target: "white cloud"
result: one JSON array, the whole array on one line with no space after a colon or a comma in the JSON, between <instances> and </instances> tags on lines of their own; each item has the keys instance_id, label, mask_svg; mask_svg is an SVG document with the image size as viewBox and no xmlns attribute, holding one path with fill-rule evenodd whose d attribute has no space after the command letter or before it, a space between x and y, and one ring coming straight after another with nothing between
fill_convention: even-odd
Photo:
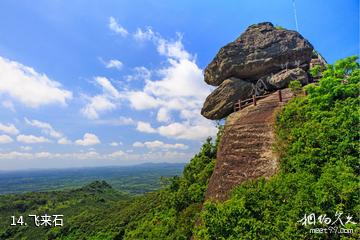
<instances>
[{"instance_id":1,"label":"white cloud","mask_svg":"<svg viewBox=\"0 0 360 240\"><path fill-rule=\"evenodd\" d=\"M42 158L51 160L55 159L64 160L62 159L83 160L87 160L100 159L101 155L94 151L83 152L79 153L58 153L44 152L28 153L13 151L11 152L6 152L0 153L0 158L3 159L17 159L21 160L28 159L37 159Z\"/></svg>"},{"instance_id":2,"label":"white cloud","mask_svg":"<svg viewBox=\"0 0 360 240\"><path fill-rule=\"evenodd\" d=\"M147 27L144 31L140 28L136 29L138 30L134 33L134 38L139 41L151 41L156 45L158 53L161 55L172 58L180 60L181 59L190 59L192 58L191 54L186 51L182 43L182 35L178 33L177 34L177 39L175 40L168 40L164 38L158 33L153 31L151 27Z\"/></svg>"},{"instance_id":3,"label":"white cloud","mask_svg":"<svg viewBox=\"0 0 360 240\"><path fill-rule=\"evenodd\" d=\"M117 98L120 97L120 93L118 91L111 83L106 77L101 77L97 76L99 77L95 77L95 81L101 86L105 94L109 95L109 96Z\"/></svg>"},{"instance_id":4,"label":"white cloud","mask_svg":"<svg viewBox=\"0 0 360 240\"><path fill-rule=\"evenodd\" d=\"M142 142L136 141L138 142L134 142L132 146L135 147L144 147L145 146Z\"/></svg>"},{"instance_id":5,"label":"white cloud","mask_svg":"<svg viewBox=\"0 0 360 240\"><path fill-rule=\"evenodd\" d=\"M49 152L38 152L40 153L36 153L34 154L35 158L48 158L52 156L53 155Z\"/></svg>"},{"instance_id":6,"label":"white cloud","mask_svg":"<svg viewBox=\"0 0 360 240\"><path fill-rule=\"evenodd\" d=\"M217 131L215 125L210 121L203 118L200 113L203 103L213 88L203 82L203 71L196 63L196 57L188 52L185 48L182 42L182 37L179 33L176 39L172 40L166 39L149 27L144 30L138 29L134 35L135 40L144 41L151 41L155 46L159 55L164 56L167 60L165 65L159 69L151 70L151 71L144 67L140 67L135 70L135 74L129 76L125 76L125 80L130 81L141 78L144 82L144 86L138 90L124 88L121 90L116 89L109 80L103 77L95 79L103 90L102 98L106 99L107 104L103 104L105 110L111 110L118 107L123 101L128 102L133 109L138 110L153 110L157 111L156 119L160 123L165 125L155 128L148 123L141 121L136 124L136 129L141 132L148 133L157 133L168 138L198 140L202 140L210 135L214 135ZM88 107L86 113L91 118L99 118L98 111L93 107ZM175 123L169 124L173 119L177 119Z\"/></svg>"},{"instance_id":7,"label":"white cloud","mask_svg":"<svg viewBox=\"0 0 360 240\"><path fill-rule=\"evenodd\" d=\"M79 139L75 141L75 144L83 146L87 146L99 144L101 143L99 139L96 135L89 133L85 133L83 139Z\"/></svg>"},{"instance_id":8,"label":"white cloud","mask_svg":"<svg viewBox=\"0 0 360 240\"><path fill-rule=\"evenodd\" d=\"M28 146L21 146L20 149L24 151L28 151L32 150L32 147Z\"/></svg>"},{"instance_id":9,"label":"white cloud","mask_svg":"<svg viewBox=\"0 0 360 240\"><path fill-rule=\"evenodd\" d=\"M0 144L4 144L13 142L13 140L10 136L6 135L0 135Z\"/></svg>"},{"instance_id":10,"label":"white cloud","mask_svg":"<svg viewBox=\"0 0 360 240\"><path fill-rule=\"evenodd\" d=\"M86 106L81 109L82 114L86 117L90 119L95 119L99 118L99 113L108 111L112 110L116 108L116 105L109 100L109 99L102 95L97 95L93 97L88 97L88 102Z\"/></svg>"},{"instance_id":11,"label":"white cloud","mask_svg":"<svg viewBox=\"0 0 360 240\"><path fill-rule=\"evenodd\" d=\"M19 134L19 130L14 126L16 125L10 124L4 124L0 123L0 131L1 131L5 133L15 135Z\"/></svg>"},{"instance_id":12,"label":"white cloud","mask_svg":"<svg viewBox=\"0 0 360 240\"><path fill-rule=\"evenodd\" d=\"M121 142L111 142L109 145L113 147L116 147L122 145L124 144Z\"/></svg>"},{"instance_id":13,"label":"white cloud","mask_svg":"<svg viewBox=\"0 0 360 240\"><path fill-rule=\"evenodd\" d=\"M49 123L43 122L36 120L30 120L26 118L25 117L25 122L29 125L38 128L40 128L43 133L55 138L60 138L64 135L63 134L55 130Z\"/></svg>"},{"instance_id":14,"label":"white cloud","mask_svg":"<svg viewBox=\"0 0 360 240\"><path fill-rule=\"evenodd\" d=\"M212 87L207 86L203 80L203 70L196 64L195 57L186 51L182 43L182 36L178 34L177 40L168 40L164 38L159 34L149 28L146 31L138 30L134 37L140 40L151 40L155 45L159 54L167 58L168 65L156 71L159 78L154 80L148 79L145 80L145 85L142 91L129 91L126 96L132 107L137 110L157 109L157 121L161 123L167 123L171 121L172 117L178 116L181 120L175 123L162 126L158 128L147 131L152 133L155 131L162 135L170 138L181 139L201 140L210 135L214 135L217 130L213 123L203 118L200 114L201 108L205 99L211 91Z\"/></svg>"},{"instance_id":15,"label":"white cloud","mask_svg":"<svg viewBox=\"0 0 360 240\"><path fill-rule=\"evenodd\" d=\"M122 69L123 65L123 64L120 60L114 59L112 59L107 62L105 62L105 67L111 69L109 68L113 68L118 70Z\"/></svg>"},{"instance_id":16,"label":"white cloud","mask_svg":"<svg viewBox=\"0 0 360 240\"><path fill-rule=\"evenodd\" d=\"M18 135L17 137L17 141L19 142L31 144L36 143L45 143L50 142L50 140L46 138L41 136L27 135Z\"/></svg>"},{"instance_id":17,"label":"white cloud","mask_svg":"<svg viewBox=\"0 0 360 240\"><path fill-rule=\"evenodd\" d=\"M29 107L35 108L43 105L56 104L66 105L67 101L72 98L72 92L62 89L61 84L48 78L45 74L38 73L33 68L23 65L20 63L1 57L0 58L0 93L5 94Z\"/></svg>"},{"instance_id":18,"label":"white cloud","mask_svg":"<svg viewBox=\"0 0 360 240\"><path fill-rule=\"evenodd\" d=\"M111 83L106 77L99 77L99 76L94 78L96 83L102 88L104 94L93 96L94 97L84 96L87 102L87 103L81 110L82 114L86 117L90 119L98 119L100 114L106 112L111 111L117 108L117 104L119 104L119 103L118 99L121 97L119 92L118 91Z\"/></svg>"},{"instance_id":19,"label":"white cloud","mask_svg":"<svg viewBox=\"0 0 360 240\"><path fill-rule=\"evenodd\" d=\"M155 133L156 131L150 124L150 123L139 121L137 124L137 125L136 129L140 132L149 133Z\"/></svg>"},{"instance_id":20,"label":"white cloud","mask_svg":"<svg viewBox=\"0 0 360 240\"><path fill-rule=\"evenodd\" d=\"M162 152L151 152L143 154L129 154L127 158L123 158L126 159L133 159L138 161L149 162L149 161L154 162L177 162L181 161L183 162L188 160L192 155L191 153L187 153L175 151L164 151L166 152L160 151Z\"/></svg>"},{"instance_id":21,"label":"white cloud","mask_svg":"<svg viewBox=\"0 0 360 240\"><path fill-rule=\"evenodd\" d=\"M106 99L107 104L103 104L106 111L115 109L121 101L128 101L133 109L138 110L146 110L153 109L157 110L157 114L156 118L159 123L168 123L177 116L181 119L176 125L170 125L161 126L157 129L153 128L149 123L141 122L137 123L136 129L141 132L150 133L157 133L172 138L199 140L203 139L205 134L211 134L217 131L214 124L204 119L200 114L201 107L207 95L211 92L211 88L204 83L202 69L198 67L195 61L195 57L186 51L182 43L182 37L179 33L176 40L172 40L165 39L148 27L146 30L138 29L134 36L135 40L146 41L150 41L154 43L159 54L167 58L167 65L155 71L159 79L150 79L152 76L151 71L144 67L140 67L135 70L135 74L124 77L128 82L137 79L141 79L145 81L144 89L136 90L125 89L122 91L117 90L108 79L99 76L94 80L102 87L103 91L102 99ZM99 118L99 112L95 108L88 105L86 112L89 118ZM178 134L166 134L163 129L170 129ZM185 129L191 129L196 131L192 133Z\"/></svg>"},{"instance_id":22,"label":"white cloud","mask_svg":"<svg viewBox=\"0 0 360 240\"><path fill-rule=\"evenodd\" d=\"M160 122L169 122L171 120L171 116L170 115L169 110L163 107L164 108L160 108L157 114L157 121Z\"/></svg>"},{"instance_id":23,"label":"white cloud","mask_svg":"<svg viewBox=\"0 0 360 240\"><path fill-rule=\"evenodd\" d=\"M64 145L71 144L71 141L65 137L62 138L61 137L58 141L58 144Z\"/></svg>"},{"instance_id":24,"label":"white cloud","mask_svg":"<svg viewBox=\"0 0 360 240\"><path fill-rule=\"evenodd\" d=\"M176 122L168 125L159 127L157 130L160 135L171 138L180 139L196 140L200 139L204 139L209 136L214 136L218 130L210 124L206 124L190 125L186 123L180 123Z\"/></svg>"},{"instance_id":25,"label":"white cloud","mask_svg":"<svg viewBox=\"0 0 360 240\"><path fill-rule=\"evenodd\" d=\"M131 75L129 75L125 76L126 81L131 82L129 81L142 80L149 80L151 77L151 71L147 68L143 66L139 66L132 69L133 72L135 72Z\"/></svg>"},{"instance_id":26,"label":"white cloud","mask_svg":"<svg viewBox=\"0 0 360 240\"><path fill-rule=\"evenodd\" d=\"M135 121L131 118L120 116L122 117L120 117L116 120L116 124L119 125L130 125L135 124Z\"/></svg>"},{"instance_id":27,"label":"white cloud","mask_svg":"<svg viewBox=\"0 0 360 240\"><path fill-rule=\"evenodd\" d=\"M170 59L169 62L170 65L165 68L159 70L158 72L163 79L156 81L148 81L145 86L144 91L149 94L166 99L169 98L186 98L193 101L198 101L204 99L210 91L208 87L204 86L203 79L203 74L201 69L194 62L187 59L176 60Z\"/></svg>"},{"instance_id":28,"label":"white cloud","mask_svg":"<svg viewBox=\"0 0 360 240\"><path fill-rule=\"evenodd\" d=\"M117 151L115 152L114 152L108 155L108 157L113 158L118 158L123 156L126 154L122 151Z\"/></svg>"},{"instance_id":29,"label":"white cloud","mask_svg":"<svg viewBox=\"0 0 360 240\"><path fill-rule=\"evenodd\" d=\"M11 101L7 100L6 100L2 102L2 106L7 109L8 109L13 112L16 112L16 110L13 103Z\"/></svg>"},{"instance_id":30,"label":"white cloud","mask_svg":"<svg viewBox=\"0 0 360 240\"><path fill-rule=\"evenodd\" d=\"M14 151L5 153L0 152L0 159L28 159L33 158L33 154L29 153L17 152L18 151Z\"/></svg>"},{"instance_id":31,"label":"white cloud","mask_svg":"<svg viewBox=\"0 0 360 240\"><path fill-rule=\"evenodd\" d=\"M127 164L131 163L158 162L184 162L192 156L192 153L188 153L171 150L168 151L152 151L147 153L139 154L130 152L116 151L111 153L105 154L100 154L95 151L78 152L62 153L40 152L31 153L29 152L20 152L16 151L8 152L0 152L0 159L22 160L28 159L30 160L35 159L58 160L71 159L71 161L80 160L98 160L104 162L109 159L112 162L106 162L109 164L114 165L114 161L119 160L118 164L124 163Z\"/></svg>"},{"instance_id":32,"label":"white cloud","mask_svg":"<svg viewBox=\"0 0 360 240\"><path fill-rule=\"evenodd\" d=\"M126 37L128 35L128 31L118 23L114 17L110 17L109 19L109 23L108 25L111 30L116 33L122 36L122 37Z\"/></svg>"},{"instance_id":33,"label":"white cloud","mask_svg":"<svg viewBox=\"0 0 360 240\"><path fill-rule=\"evenodd\" d=\"M102 156L101 155L95 151L87 151L89 152L80 153L64 154L61 156L66 157L68 156L74 159L85 160L89 160L100 159L98 158Z\"/></svg>"},{"instance_id":34,"label":"white cloud","mask_svg":"<svg viewBox=\"0 0 360 240\"><path fill-rule=\"evenodd\" d=\"M160 101L158 100L146 93L141 91L135 91L131 92L128 92L127 94L127 98L130 102L131 107L132 107L137 110L143 110L147 109L156 108L160 105Z\"/></svg>"},{"instance_id":35,"label":"white cloud","mask_svg":"<svg viewBox=\"0 0 360 240\"><path fill-rule=\"evenodd\" d=\"M100 124L104 124L117 126L128 125L136 125L136 123L132 118L128 117L121 116L121 117L114 119L101 120L101 119L96 121L96 123Z\"/></svg>"},{"instance_id":36,"label":"white cloud","mask_svg":"<svg viewBox=\"0 0 360 240\"><path fill-rule=\"evenodd\" d=\"M140 28L137 28L137 30L134 34L134 38L138 41L146 41L153 40L157 38L156 33L150 28L152 27L147 27L145 31Z\"/></svg>"},{"instance_id":37,"label":"white cloud","mask_svg":"<svg viewBox=\"0 0 360 240\"><path fill-rule=\"evenodd\" d=\"M157 49L160 54L164 56L180 60L187 59L191 60L192 56L184 49L184 47L182 43L182 36L178 35L178 39L175 41L169 41L165 39L161 38L158 39L157 44Z\"/></svg>"},{"instance_id":38,"label":"white cloud","mask_svg":"<svg viewBox=\"0 0 360 240\"><path fill-rule=\"evenodd\" d=\"M133 143L133 147L145 147L151 149L181 149L183 150L188 149L188 146L180 143L171 144L165 143L161 141L157 140L153 141L147 141L143 143L141 142L135 142Z\"/></svg>"},{"instance_id":39,"label":"white cloud","mask_svg":"<svg viewBox=\"0 0 360 240\"><path fill-rule=\"evenodd\" d=\"M139 132L148 133L157 133L162 136L174 139L195 140L201 140L207 138L207 137L216 135L217 129L213 126L211 122L207 122L205 120L201 123L190 124L189 122L181 122L183 123L177 122L171 123L167 125L161 126L157 128L153 128L149 123L139 121L136 128Z\"/></svg>"}]
</instances>

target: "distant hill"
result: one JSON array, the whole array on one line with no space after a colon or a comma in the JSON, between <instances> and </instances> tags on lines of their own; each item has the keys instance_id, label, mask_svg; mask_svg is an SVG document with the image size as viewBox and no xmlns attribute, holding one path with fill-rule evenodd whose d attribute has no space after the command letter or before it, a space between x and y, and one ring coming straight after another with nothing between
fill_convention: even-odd
<instances>
[{"instance_id":1,"label":"distant hill","mask_svg":"<svg viewBox=\"0 0 360 240\"><path fill-rule=\"evenodd\" d=\"M33 170L11 171L6 171L0 172L0 194L20 193L58 190L73 189L97 180L105 180L111 184L116 189L131 194L142 194L150 191L154 191L160 188L160 177L169 177L181 174L185 164L183 163L146 163L137 165L129 166L96 167L88 168L60 169Z\"/></svg>"},{"instance_id":2,"label":"distant hill","mask_svg":"<svg viewBox=\"0 0 360 240\"><path fill-rule=\"evenodd\" d=\"M107 230L106 235L113 236L118 233L119 229L115 227L121 219L119 212L130 204L131 197L112 188L109 184L104 181L95 181L81 188L67 191L57 191L38 193L29 193L18 195L4 195L0 196L0 239L54 239L58 236L65 234L67 238L60 239L84 239L87 233L96 234L93 232L100 232L104 229L111 228L114 224L114 231ZM36 227L32 218L27 215L34 214L39 216L48 215L63 215L64 227L44 227L42 226ZM11 222L11 216L23 216L27 226L10 226Z\"/></svg>"}]
</instances>

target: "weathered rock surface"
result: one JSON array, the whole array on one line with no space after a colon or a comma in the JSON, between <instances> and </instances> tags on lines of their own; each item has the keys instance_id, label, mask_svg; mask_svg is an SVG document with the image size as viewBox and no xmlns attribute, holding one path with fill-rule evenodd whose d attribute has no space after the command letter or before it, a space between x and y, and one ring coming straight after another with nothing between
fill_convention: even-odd
<instances>
[{"instance_id":1,"label":"weathered rock surface","mask_svg":"<svg viewBox=\"0 0 360 240\"><path fill-rule=\"evenodd\" d=\"M281 71L275 74L269 79L269 83L276 89L279 89L286 88L292 80L299 80L302 85L304 85L308 84L308 73L303 70L304 69L298 68L294 68L296 69L291 69L287 70L287 69Z\"/></svg>"},{"instance_id":2,"label":"weathered rock surface","mask_svg":"<svg viewBox=\"0 0 360 240\"><path fill-rule=\"evenodd\" d=\"M311 59L313 48L311 44L298 33L295 31L275 28L272 23L267 22L256 24L249 27L239 38L220 49L213 61L209 64L205 70L205 82L214 86L219 86L226 78L235 77L249 81L255 81L267 74L274 73L286 68L289 69L301 66L306 70L309 66Z\"/></svg>"},{"instance_id":3,"label":"weathered rock surface","mask_svg":"<svg viewBox=\"0 0 360 240\"><path fill-rule=\"evenodd\" d=\"M215 91L208 96L201 111L202 115L209 119L217 120L225 117L232 112L234 103L238 100L242 100L251 97L251 94L258 96L270 93L279 89L286 88L292 80L298 80L304 85L309 82L308 68L319 64L323 69L327 62L322 58L320 54L313 50L312 45L297 32L289 30L277 28L268 22L264 22L250 26L239 38L223 47L205 70L204 75L205 82L211 85L219 86ZM240 82L235 83L234 79L239 79ZM227 79L233 79L231 83Z\"/></svg>"},{"instance_id":4,"label":"weathered rock surface","mask_svg":"<svg viewBox=\"0 0 360 240\"><path fill-rule=\"evenodd\" d=\"M310 68L312 68L316 66L320 66L321 71L322 70L325 70L326 68L327 63L325 59L318 53L314 51L312 58L310 62Z\"/></svg>"},{"instance_id":5,"label":"weathered rock surface","mask_svg":"<svg viewBox=\"0 0 360 240\"><path fill-rule=\"evenodd\" d=\"M229 198L232 189L245 181L262 177L268 178L276 173L278 168L278 160L272 149L274 142L274 136L273 131L275 119L275 113L293 96L289 89L282 90L283 96L283 102L279 102L277 93L276 92L258 102L257 106L250 106L240 111L233 113L227 118L223 134L218 149L215 167L209 182L205 198L207 200L223 201Z\"/></svg>"},{"instance_id":6,"label":"weathered rock surface","mask_svg":"<svg viewBox=\"0 0 360 240\"><path fill-rule=\"evenodd\" d=\"M221 119L233 112L233 108L234 102L240 99L242 100L246 99L250 97L252 93L252 84L246 81L232 77L232 78L226 80L221 83L219 87L214 90L206 99L203 107L200 113L207 118L214 119Z\"/></svg>"}]
</instances>

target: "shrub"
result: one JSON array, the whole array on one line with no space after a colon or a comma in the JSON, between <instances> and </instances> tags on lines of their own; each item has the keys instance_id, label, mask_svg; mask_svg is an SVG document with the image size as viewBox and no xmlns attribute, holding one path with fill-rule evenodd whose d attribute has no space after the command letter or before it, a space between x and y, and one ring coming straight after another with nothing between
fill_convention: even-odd
<instances>
[{"instance_id":1,"label":"shrub","mask_svg":"<svg viewBox=\"0 0 360 240\"><path fill-rule=\"evenodd\" d=\"M294 80L289 83L289 87L293 93L294 95L298 95L301 92L302 86L299 80Z\"/></svg>"}]
</instances>

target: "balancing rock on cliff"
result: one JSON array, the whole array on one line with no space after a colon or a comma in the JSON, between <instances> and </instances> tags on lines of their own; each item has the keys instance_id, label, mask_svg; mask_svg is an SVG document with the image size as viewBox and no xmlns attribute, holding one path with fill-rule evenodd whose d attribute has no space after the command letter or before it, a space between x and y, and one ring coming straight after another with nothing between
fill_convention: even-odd
<instances>
[{"instance_id":1,"label":"balancing rock on cliff","mask_svg":"<svg viewBox=\"0 0 360 240\"><path fill-rule=\"evenodd\" d=\"M291 80L298 80L304 85L310 81L308 71L310 66L317 65L325 66L326 62L322 57L313 50L313 46L297 32L295 31L274 27L272 23L266 22L249 26L241 36L234 41L221 48L217 55L205 70L204 75L205 82L214 86L219 86L207 97L200 114L209 119L221 119L232 113L234 102L240 99L246 99L251 97L251 95L261 95L265 93L269 93L278 89L286 88Z\"/></svg>"},{"instance_id":2,"label":"balancing rock on cliff","mask_svg":"<svg viewBox=\"0 0 360 240\"><path fill-rule=\"evenodd\" d=\"M251 97L252 84L246 81L232 77L223 81L218 88L215 89L207 98L201 111L201 114L207 118L212 119L221 119L232 113L233 109L233 103L239 99L243 100Z\"/></svg>"},{"instance_id":3,"label":"balancing rock on cliff","mask_svg":"<svg viewBox=\"0 0 360 240\"><path fill-rule=\"evenodd\" d=\"M255 81L266 74L273 73L286 68L293 68L302 66L307 69L311 60L313 46L296 31L275 28L272 23L266 22L264 23L256 24L249 27L239 38L220 49L213 61L209 64L205 70L205 82L214 86L218 86L226 79L230 77L236 77L242 79L247 79L250 81Z\"/></svg>"}]
</instances>

